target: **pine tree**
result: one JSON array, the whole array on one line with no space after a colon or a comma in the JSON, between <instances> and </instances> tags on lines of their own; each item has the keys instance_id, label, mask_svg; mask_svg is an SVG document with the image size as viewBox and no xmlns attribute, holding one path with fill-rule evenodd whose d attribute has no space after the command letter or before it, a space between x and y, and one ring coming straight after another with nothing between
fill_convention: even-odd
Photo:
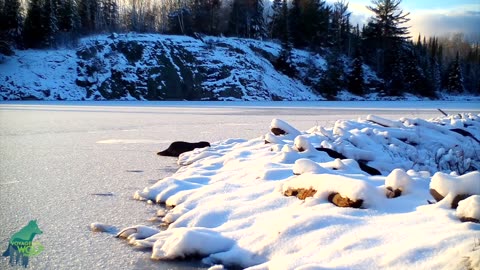
<instances>
[{"instance_id":1,"label":"pine tree","mask_svg":"<svg viewBox=\"0 0 480 270\"><path fill-rule=\"evenodd\" d=\"M284 22L287 18L283 15L282 9L283 1L281 0L273 0L272 7L272 14L269 19L268 27L269 31L268 36L272 39L280 39L284 27L282 26L286 23Z\"/></svg>"},{"instance_id":2,"label":"pine tree","mask_svg":"<svg viewBox=\"0 0 480 270\"><path fill-rule=\"evenodd\" d=\"M327 45L329 39L327 35L329 27L329 18L331 11L324 0L292 0L292 7L289 13L289 22L292 35L292 41L294 46L298 48L310 47L313 48Z\"/></svg>"},{"instance_id":3,"label":"pine tree","mask_svg":"<svg viewBox=\"0 0 480 270\"><path fill-rule=\"evenodd\" d=\"M194 0L192 4L192 16L194 31L210 35L215 35L219 33L218 25L219 21L219 13L221 4L220 0Z\"/></svg>"},{"instance_id":4,"label":"pine tree","mask_svg":"<svg viewBox=\"0 0 480 270\"><path fill-rule=\"evenodd\" d=\"M336 49L347 54L349 51L350 25L349 19L351 14L348 10L348 3L345 2L345 0L338 0L334 3L331 18L331 22L329 30L329 38L331 42L331 46Z\"/></svg>"},{"instance_id":5,"label":"pine tree","mask_svg":"<svg viewBox=\"0 0 480 270\"><path fill-rule=\"evenodd\" d=\"M23 28L23 18L21 13L22 9L21 4L19 0L5 0L0 2L0 39L7 41L11 40L20 45Z\"/></svg>"},{"instance_id":6,"label":"pine tree","mask_svg":"<svg viewBox=\"0 0 480 270\"><path fill-rule=\"evenodd\" d=\"M58 30L61 32L74 32L79 30L80 24L80 19L76 5L74 0L60 0L58 3L58 7L57 20Z\"/></svg>"},{"instance_id":7,"label":"pine tree","mask_svg":"<svg viewBox=\"0 0 480 270\"><path fill-rule=\"evenodd\" d=\"M56 35L58 31L56 12L57 14L57 6L55 0L45 0L44 4L42 8L42 23L44 34L43 42L42 43L42 47L52 47L56 46Z\"/></svg>"},{"instance_id":8,"label":"pine tree","mask_svg":"<svg viewBox=\"0 0 480 270\"><path fill-rule=\"evenodd\" d=\"M76 0L59 0L57 6L57 25L58 29L57 38L57 44L64 46L69 46L76 45L80 34L80 19L75 1Z\"/></svg>"},{"instance_id":9,"label":"pine tree","mask_svg":"<svg viewBox=\"0 0 480 270\"><path fill-rule=\"evenodd\" d=\"M99 5L96 0L78 0L78 13L81 19L81 32L84 34L90 34L94 33L99 30L97 29L98 23Z\"/></svg>"},{"instance_id":10,"label":"pine tree","mask_svg":"<svg viewBox=\"0 0 480 270\"><path fill-rule=\"evenodd\" d=\"M42 4L42 0L30 0L28 5L27 14L25 19L24 32L23 30L24 41L26 48L36 48L41 47L44 39L45 34L45 30L43 26L43 20L42 15L43 9Z\"/></svg>"},{"instance_id":11,"label":"pine tree","mask_svg":"<svg viewBox=\"0 0 480 270\"><path fill-rule=\"evenodd\" d=\"M192 19L191 11L190 9L186 7L182 7L175 10L169 13L168 18L168 32L171 34L191 35L193 34Z\"/></svg>"},{"instance_id":12,"label":"pine tree","mask_svg":"<svg viewBox=\"0 0 480 270\"><path fill-rule=\"evenodd\" d=\"M447 80L447 91L451 93L459 93L464 92L464 83L462 73L459 56L459 52L457 52L456 57L454 61L451 65Z\"/></svg>"},{"instance_id":13,"label":"pine tree","mask_svg":"<svg viewBox=\"0 0 480 270\"><path fill-rule=\"evenodd\" d=\"M263 2L260 0L234 0L230 17L229 24L229 28L228 33L233 36L242 37L252 38L261 37L265 36L265 29L263 17Z\"/></svg>"},{"instance_id":14,"label":"pine tree","mask_svg":"<svg viewBox=\"0 0 480 270\"><path fill-rule=\"evenodd\" d=\"M106 30L110 32L113 32L117 31L119 22L119 8L116 0L103 0L100 4L100 8L103 21L103 26L104 30Z\"/></svg>"},{"instance_id":15,"label":"pine tree","mask_svg":"<svg viewBox=\"0 0 480 270\"><path fill-rule=\"evenodd\" d=\"M282 4L281 15L285 19L280 21L284 24L281 25L283 29L280 39L282 47L280 54L278 58L275 63L275 68L290 77L294 77L298 74L296 74L296 70L292 64L292 45L289 26L288 15L288 9L287 0L283 0Z\"/></svg>"},{"instance_id":16,"label":"pine tree","mask_svg":"<svg viewBox=\"0 0 480 270\"><path fill-rule=\"evenodd\" d=\"M399 56L398 54L402 47L405 43L409 32L407 27L401 26L405 23L409 21L408 17L409 13L404 14L400 7L401 0L372 0L373 6L366 7L375 14L371 19L365 28L364 33L364 42L363 47L367 49L367 59L371 59L369 64L373 66L376 71L387 80L391 78L395 69L392 68Z\"/></svg>"},{"instance_id":17,"label":"pine tree","mask_svg":"<svg viewBox=\"0 0 480 270\"><path fill-rule=\"evenodd\" d=\"M365 82L364 78L363 65L363 59L361 55L360 49L357 48L356 53L355 51L355 56L352 62L350 74L348 76L348 90L352 93L360 96L364 95Z\"/></svg>"},{"instance_id":18,"label":"pine tree","mask_svg":"<svg viewBox=\"0 0 480 270\"><path fill-rule=\"evenodd\" d=\"M263 16L264 10L264 5L263 0L256 0L252 2L252 13L253 13L251 21L250 29L251 37L257 39L262 39L266 37L267 35L266 25L264 15Z\"/></svg>"},{"instance_id":19,"label":"pine tree","mask_svg":"<svg viewBox=\"0 0 480 270\"><path fill-rule=\"evenodd\" d=\"M318 92L324 95L329 99L334 99L340 90L342 90L345 86L346 80L344 72L343 67L344 66L339 53L337 50L333 50L327 58L327 67L326 71L321 74L321 78L320 82L318 86L316 86Z\"/></svg>"}]
</instances>

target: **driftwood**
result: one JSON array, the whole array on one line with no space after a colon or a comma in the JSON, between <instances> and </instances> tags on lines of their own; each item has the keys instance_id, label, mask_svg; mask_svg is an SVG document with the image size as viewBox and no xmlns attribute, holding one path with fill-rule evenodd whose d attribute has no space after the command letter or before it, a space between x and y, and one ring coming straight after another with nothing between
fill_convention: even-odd
<instances>
[{"instance_id":1,"label":"driftwood","mask_svg":"<svg viewBox=\"0 0 480 270\"><path fill-rule=\"evenodd\" d=\"M443 111L442 109L438 108L436 109L445 116L448 117L448 114Z\"/></svg>"}]
</instances>

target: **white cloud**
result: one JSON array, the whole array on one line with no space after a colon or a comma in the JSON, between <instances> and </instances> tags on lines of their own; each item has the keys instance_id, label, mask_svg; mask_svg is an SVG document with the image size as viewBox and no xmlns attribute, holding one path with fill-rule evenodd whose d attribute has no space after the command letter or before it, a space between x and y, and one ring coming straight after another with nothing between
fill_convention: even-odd
<instances>
[{"instance_id":1,"label":"white cloud","mask_svg":"<svg viewBox=\"0 0 480 270\"><path fill-rule=\"evenodd\" d=\"M480 5L472 5L468 6L465 6L450 10L417 10L412 12L410 16L411 20L409 23L412 36L415 37L420 33L423 35L432 36L441 36L453 33L457 33L459 32L464 33L466 37L479 41L480 31Z\"/></svg>"}]
</instances>

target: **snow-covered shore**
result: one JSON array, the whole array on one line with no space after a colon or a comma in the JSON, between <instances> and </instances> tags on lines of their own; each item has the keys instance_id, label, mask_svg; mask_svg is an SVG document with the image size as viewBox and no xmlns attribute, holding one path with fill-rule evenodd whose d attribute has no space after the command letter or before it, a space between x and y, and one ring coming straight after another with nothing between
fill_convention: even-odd
<instances>
[{"instance_id":1,"label":"snow-covered shore","mask_svg":"<svg viewBox=\"0 0 480 270\"><path fill-rule=\"evenodd\" d=\"M124 235L132 245L152 249L152 259L167 260L200 255L205 263L255 269L462 269L467 265L473 269L480 267L480 248L474 243L479 236L480 225L470 222L462 223L451 205L453 193L437 204L429 204L433 200L429 190L433 188L457 190L462 194L480 194L480 146L476 138L480 137L480 115L465 114L428 120L404 118L400 120L388 119L370 115L358 120L337 121L333 127L316 126L302 133L284 122L275 118L267 129L278 128L287 133L282 135L267 134L251 140L231 139L217 142L210 147L187 152L179 157L178 164L182 166L175 174L135 193L135 199L164 203L173 209L160 215L164 223L170 224L166 231L138 229L143 233L138 235L135 225ZM338 207L330 203L330 195L338 194L360 204L360 209ZM371 176L359 167L360 160L382 172L383 176ZM336 159L314 148L323 147L335 150L348 158ZM478 204L474 200L465 203L461 213L477 213ZM452 130L458 128L467 130L474 136L463 136ZM311 195L297 199L294 194L310 189ZM394 190L400 190L400 196L396 198L387 194ZM435 173L439 171L450 172L451 175ZM453 187L449 181L458 182ZM469 183L460 188L462 182Z\"/></svg>"},{"instance_id":2,"label":"snow-covered shore","mask_svg":"<svg viewBox=\"0 0 480 270\"><path fill-rule=\"evenodd\" d=\"M113 225L120 229L136 224L156 228L157 224L147 220L159 210L156 204L149 205L131 199L134 192L156 183L158 179L169 176L176 171L175 158L159 158L155 153L165 148L172 140L223 142L232 138L230 146L237 144L230 157L243 156L236 161L232 158L228 165L234 168L248 162L255 168L260 168L263 158L254 163L251 159L259 154L258 149L270 150L265 146L246 141L267 134L272 118L281 118L300 130L307 130L313 126L334 127L336 120L352 120L372 114L393 120L403 117L428 119L441 115L435 108L441 108L452 114L467 112L480 113L475 102L402 102L380 103L370 102L288 103L237 103L63 102L5 102L0 104L0 187L2 191L0 206L0 246L4 248L10 236L32 219L37 219L43 234L34 239L46 247L43 253L31 259L29 268L35 269L195 269L196 265L150 260L151 252L134 251L122 241L115 239L111 233L91 233L88 226L95 222ZM240 249L241 260L267 260L268 242L286 251L288 247L292 254L284 259L303 262L311 248L322 244L321 253L341 261L362 263L364 255L374 258L384 255L387 262L398 256L386 250L376 256L377 249L364 248L375 244L405 253L412 264L417 260L420 269L428 253L447 249L452 258L468 256L480 229L472 224L460 223L455 211L446 209L428 210L411 212L416 206L427 202L419 194L427 196L428 178L411 177L415 187L420 184L420 190L386 201L394 207L383 211L376 208L339 210L323 200L309 198L311 207L294 197L285 197L276 189L281 177L292 175L292 163L254 173L247 171L231 172L233 182L218 193L206 195L205 200L217 198L221 203L211 209L221 209L209 217L205 210L197 218L197 224L218 225L222 210L226 219L231 220L232 235L241 232L236 225L245 225L243 243L254 242L253 248L266 251L257 253ZM202 169L193 165L178 172L178 178L189 173L204 174L208 169L212 174L199 177L192 186L206 186L201 183L219 169L213 166ZM410 252L403 247L405 241L420 238L430 225L433 229L427 235L433 242ZM201 229L189 234L195 239L216 239L218 227ZM234 211L227 209L230 204L238 203L244 190L237 189L255 183L254 192L242 200L242 206ZM313 229L297 242L282 235L295 235L294 225ZM260 218L256 218L267 206L258 204L261 197L264 203L278 199L278 207ZM452 248L440 238L466 239ZM282 261L283 251L272 255L272 268ZM235 196L235 189L240 197L230 201L221 200L227 196ZM8 268L8 260L4 258L0 260L0 268ZM248 226L260 226L255 234L250 234ZM383 185L383 176L371 183ZM461 207L467 209L475 202L470 202ZM192 222L187 214L184 218L185 223ZM332 263L323 268L339 268ZM231 245L231 240L224 240L222 244ZM223 151L230 151L225 142ZM98 196L94 194L113 194L110 196ZM215 151L221 151L218 142ZM232 236L220 233L223 238ZM360 181L367 177L360 174ZM181 211L179 203L175 211ZM236 221L235 217L246 217ZM248 178L253 175L259 179Z\"/></svg>"}]
</instances>

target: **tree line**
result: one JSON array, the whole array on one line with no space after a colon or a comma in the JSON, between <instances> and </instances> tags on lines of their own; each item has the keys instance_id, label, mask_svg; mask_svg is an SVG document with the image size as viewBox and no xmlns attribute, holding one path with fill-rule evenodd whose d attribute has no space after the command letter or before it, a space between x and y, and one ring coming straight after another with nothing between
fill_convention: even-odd
<instances>
[{"instance_id":1,"label":"tree line","mask_svg":"<svg viewBox=\"0 0 480 270\"><path fill-rule=\"evenodd\" d=\"M364 26L352 25L348 2L341 0L329 5L325 0L165 0L160 1L150 0L29 0L24 3L19 0L0 0L0 38L3 44L7 43L19 49L36 48L53 48L75 45L80 37L100 33L123 32L140 32L188 35L194 36L200 34L258 39L277 40L282 46L282 50L275 64L276 68L293 77L298 75L291 59L294 47L323 55L327 61L327 70L318 75L321 79L312 82L311 87L321 93L333 97L343 88L360 96L373 91L391 95L399 95L406 92L433 98L440 89L452 94L467 92L480 95L480 58L479 45L466 42L461 33L448 37L419 37L413 41L405 24L409 19L409 13L400 9L401 0L372 0L368 8L374 14ZM384 82L378 85L366 85L362 65L369 65Z\"/></svg>"}]
</instances>

